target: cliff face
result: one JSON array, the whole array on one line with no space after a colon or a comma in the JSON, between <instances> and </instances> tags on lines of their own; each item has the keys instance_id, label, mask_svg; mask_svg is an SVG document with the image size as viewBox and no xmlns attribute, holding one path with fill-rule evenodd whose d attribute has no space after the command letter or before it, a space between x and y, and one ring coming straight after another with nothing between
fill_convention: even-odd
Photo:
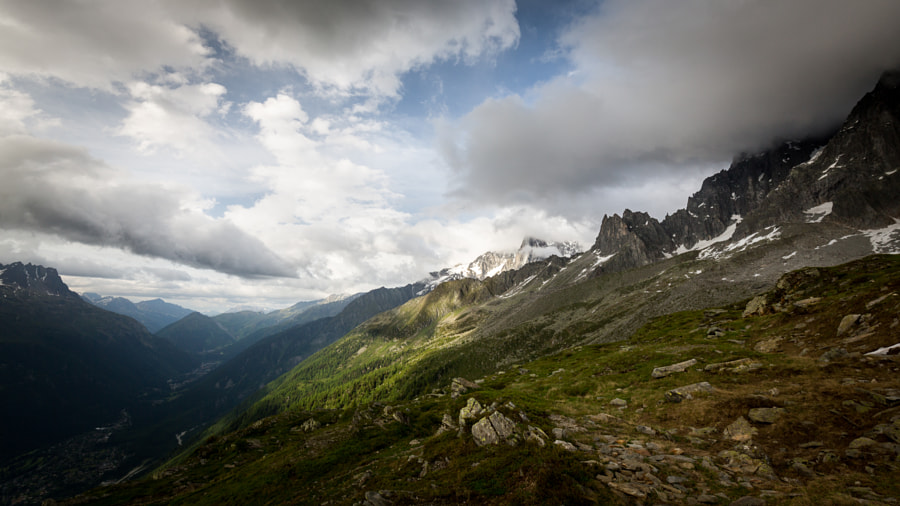
<instances>
[{"instance_id":1,"label":"cliff face","mask_svg":"<svg viewBox=\"0 0 900 506\"><path fill-rule=\"evenodd\" d=\"M603 265L602 271L617 271L645 265L692 248L700 242L718 238L741 238L773 225L789 222L829 221L855 228L877 228L892 224L900 212L900 71L884 75L873 90L864 96L851 112L840 130L830 137L787 142L760 154L738 157L729 168L706 179L698 192L689 198L685 208L677 211L660 222L645 213L626 210L622 215L604 216L598 236L592 249L602 256L616 255Z\"/></svg>"},{"instance_id":2,"label":"cliff face","mask_svg":"<svg viewBox=\"0 0 900 506\"><path fill-rule=\"evenodd\" d=\"M826 144L827 140L814 138L801 141L789 141L765 152L754 155L743 155L734 161L730 167L704 180L700 190L688 199L687 206L666 217L662 222L663 227L677 245L690 248L698 242L719 236L740 217L745 217L760 207L771 192L787 179L793 167L807 161L815 150Z\"/></svg>"},{"instance_id":3,"label":"cliff face","mask_svg":"<svg viewBox=\"0 0 900 506\"><path fill-rule=\"evenodd\" d=\"M810 209L827 204L829 212L823 219L855 228L878 228L894 223L894 218L900 217L900 119L900 72L886 73L873 90L864 96L854 108L843 125L816 157L795 167L782 185L738 229L739 235L745 235L766 226L794 220L806 220Z\"/></svg>"},{"instance_id":4,"label":"cliff face","mask_svg":"<svg viewBox=\"0 0 900 506\"><path fill-rule=\"evenodd\" d=\"M612 216L604 216L599 234L592 249L599 252L601 256L615 255L603 265L603 271L618 271L654 262L664 258L666 252L674 250L675 246L672 240L659 222L648 214L643 212L633 212L626 209L621 217L616 214Z\"/></svg>"}]
</instances>

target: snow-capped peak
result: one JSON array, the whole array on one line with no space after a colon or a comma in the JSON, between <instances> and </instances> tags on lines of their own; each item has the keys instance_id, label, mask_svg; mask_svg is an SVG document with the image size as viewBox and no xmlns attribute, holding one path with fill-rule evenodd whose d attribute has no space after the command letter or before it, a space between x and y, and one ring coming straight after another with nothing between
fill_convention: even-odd
<instances>
[{"instance_id":1,"label":"snow-capped peak","mask_svg":"<svg viewBox=\"0 0 900 506\"><path fill-rule=\"evenodd\" d=\"M564 257L570 257L582 252L583 248L577 243L569 241L563 242L550 242L532 237L526 237L522 242L518 250L511 252L487 252L481 255L467 265L461 264L431 273L429 277L422 281L428 285L421 293L426 293L434 289L438 285L451 280L467 278L482 280L509 270L514 270L520 268L528 263L555 256Z\"/></svg>"}]
</instances>

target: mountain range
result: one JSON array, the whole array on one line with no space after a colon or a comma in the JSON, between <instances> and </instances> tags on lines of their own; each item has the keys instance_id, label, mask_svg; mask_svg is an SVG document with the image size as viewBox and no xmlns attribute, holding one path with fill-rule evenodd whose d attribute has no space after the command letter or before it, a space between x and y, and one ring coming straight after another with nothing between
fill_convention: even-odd
<instances>
[{"instance_id":1,"label":"mountain range","mask_svg":"<svg viewBox=\"0 0 900 506\"><path fill-rule=\"evenodd\" d=\"M159 298L135 303L123 297L110 297L88 292L82 295L83 299L94 305L115 313L132 317L146 327L149 332L154 333L166 326L171 324L192 313L193 311L174 304L168 303Z\"/></svg>"},{"instance_id":2,"label":"mountain range","mask_svg":"<svg viewBox=\"0 0 900 506\"><path fill-rule=\"evenodd\" d=\"M660 503L760 504L798 499L801 504L900 500L894 463L900 452L900 367L895 358L900 267L894 255L900 249L900 74L887 72L831 135L780 142L760 153L737 155L729 168L707 178L683 208L660 221L638 210L605 216L590 250L527 238L515 253L487 253L468 265L441 270L420 282L286 312L302 316L316 307L337 311L308 321L287 317L261 328L258 313L189 317L168 327L171 342L145 332L132 320L91 308L92 321L74 314L89 306L68 290L52 269L19 264L0 266L3 342L13 356L0 371L11 371L30 356L15 347L47 342L40 367L5 375L2 386L31 377L24 391L41 393L8 397L11 412L34 411L36 420L49 417L36 400L55 394L57 373L73 351L53 352L74 323L93 330L116 323L136 336L146 380L116 385L156 403L153 419L133 423L132 437L152 435L158 450L140 456L157 463L173 448L178 454L145 479L89 492L72 503L195 503L249 502L264 496L272 504L507 503ZM165 390L161 384L197 365L174 341L199 353L250 342L215 369ZM114 406L145 414L114 392L104 415L114 419ZM42 499L32 485L20 485L16 493ZM83 343L97 333L82 330Z\"/></svg>"}]
</instances>

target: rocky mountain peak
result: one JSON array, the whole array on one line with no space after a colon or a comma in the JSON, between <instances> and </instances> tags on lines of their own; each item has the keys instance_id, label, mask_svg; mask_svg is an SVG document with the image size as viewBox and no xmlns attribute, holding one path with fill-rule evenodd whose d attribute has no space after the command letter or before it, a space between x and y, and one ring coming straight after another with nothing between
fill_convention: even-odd
<instances>
[{"instance_id":1,"label":"rocky mountain peak","mask_svg":"<svg viewBox=\"0 0 900 506\"><path fill-rule=\"evenodd\" d=\"M599 268L604 271L622 270L640 266L711 243L743 238L769 227L789 222L818 222L823 219L855 228L879 228L891 225L900 217L900 124L900 71L886 72L873 90L864 96L852 110L841 128L832 135L780 142L762 153L737 155L729 168L705 179L700 189L688 199L687 205L659 222L645 213L625 210L622 215L604 216L599 233L592 250L602 257L613 256Z\"/></svg>"},{"instance_id":2,"label":"rocky mountain peak","mask_svg":"<svg viewBox=\"0 0 900 506\"><path fill-rule=\"evenodd\" d=\"M0 285L13 287L16 291L23 290L29 294L42 296L47 295L78 298L77 294L69 290L60 277L56 269L28 263L15 262L7 265L0 264Z\"/></svg>"},{"instance_id":3,"label":"rocky mountain peak","mask_svg":"<svg viewBox=\"0 0 900 506\"><path fill-rule=\"evenodd\" d=\"M437 286L447 281L467 278L482 280L506 271L518 269L529 263L554 256L565 257L570 257L582 252L582 248L579 244L569 241L563 242L547 241L526 235L517 251L509 252L502 252L490 251L480 255L467 265L462 264L430 273L430 277L423 281L428 286L422 293L432 290Z\"/></svg>"},{"instance_id":4,"label":"rocky mountain peak","mask_svg":"<svg viewBox=\"0 0 900 506\"><path fill-rule=\"evenodd\" d=\"M526 236L523 240L519 248L520 250L529 247L547 247L548 243L541 239L535 238L530 236Z\"/></svg>"},{"instance_id":5,"label":"rocky mountain peak","mask_svg":"<svg viewBox=\"0 0 900 506\"><path fill-rule=\"evenodd\" d=\"M840 128L819 151L807 161L796 165L785 180L738 229L738 236L747 235L764 227L788 221L808 221L807 211L825 205L829 207L828 221L856 228L880 228L894 223L894 219L900 216L900 153L900 72L893 71L884 74L875 87L858 102Z\"/></svg>"}]
</instances>

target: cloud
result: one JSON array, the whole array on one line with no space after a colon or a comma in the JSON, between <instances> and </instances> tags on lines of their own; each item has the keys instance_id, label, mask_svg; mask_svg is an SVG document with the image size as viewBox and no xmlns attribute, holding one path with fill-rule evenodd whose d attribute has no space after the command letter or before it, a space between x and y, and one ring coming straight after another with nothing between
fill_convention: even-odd
<instances>
[{"instance_id":1,"label":"cloud","mask_svg":"<svg viewBox=\"0 0 900 506\"><path fill-rule=\"evenodd\" d=\"M22 135L0 137L0 171L5 179L0 189L0 228L38 231L81 243L122 248L137 254L168 259L178 263L240 276L292 276L296 273L280 258L257 239L249 235L227 220L210 218L201 212L190 210L191 196L178 189L144 183L132 182L101 162L89 156L85 150L60 143Z\"/></svg>"},{"instance_id":2,"label":"cloud","mask_svg":"<svg viewBox=\"0 0 900 506\"><path fill-rule=\"evenodd\" d=\"M175 86L154 85L144 82L133 82L128 87L133 100L125 104L128 114L118 131L120 135L128 136L138 141L138 149L146 154L161 148L169 148L180 154L189 153L214 153L213 140L216 135L214 130L203 118L217 112L221 106L222 98L227 91L225 87L216 83L187 84Z\"/></svg>"},{"instance_id":3,"label":"cloud","mask_svg":"<svg viewBox=\"0 0 900 506\"><path fill-rule=\"evenodd\" d=\"M10 74L57 78L77 85L110 90L114 82L128 82L135 73L154 72L165 67L203 67L206 63L210 52L195 31L169 16L167 7L156 1L119 0L86 4L51 0L0 0L0 67Z\"/></svg>"},{"instance_id":4,"label":"cloud","mask_svg":"<svg viewBox=\"0 0 900 506\"><path fill-rule=\"evenodd\" d=\"M0 110L2 114L0 118L0 135L24 133L31 127L38 128L58 124L58 119L46 117L41 110L36 108L34 101L29 95L11 87L8 82L8 77L0 71Z\"/></svg>"},{"instance_id":5,"label":"cloud","mask_svg":"<svg viewBox=\"0 0 900 506\"><path fill-rule=\"evenodd\" d=\"M326 151L324 142L311 137L322 131L322 122L311 121L298 100L283 92L262 102L250 102L243 107L243 113L259 126L258 140L274 156L275 164L253 167L251 179L267 187L266 194L249 207L231 205L224 216L243 228L255 230L273 247L293 263L300 266L311 283L336 284L368 284L397 279L398 272L408 275L414 258L398 244L409 216L393 209L392 202L397 196L388 189L388 179L384 173L344 158L331 157Z\"/></svg>"},{"instance_id":6,"label":"cloud","mask_svg":"<svg viewBox=\"0 0 900 506\"><path fill-rule=\"evenodd\" d=\"M542 203L559 209L578 196L585 197L599 189L629 188L645 184L648 179L664 178L710 164L725 164L739 152L763 149L775 139L820 133L835 126L884 70L900 64L899 2L889 0L854 3L832 0L718 2L707 0L672 2L664 0L608 0L596 12L575 22L560 39L575 70L542 84L525 96L511 95L486 100L460 120L445 123L440 130L439 145L448 164L452 165L460 178L456 194L471 202Z\"/></svg>"},{"instance_id":7,"label":"cloud","mask_svg":"<svg viewBox=\"0 0 900 506\"><path fill-rule=\"evenodd\" d=\"M519 37L519 28L515 16L515 0L463 0L448 2L437 0L337 0L326 2L300 2L289 0L208 0L189 2L170 2L170 8L184 23L202 25L214 31L240 55L259 65L288 65L302 72L316 86L338 93L364 92L379 96L395 97L400 90L400 75L412 69L443 59L473 60L515 46Z\"/></svg>"}]
</instances>

